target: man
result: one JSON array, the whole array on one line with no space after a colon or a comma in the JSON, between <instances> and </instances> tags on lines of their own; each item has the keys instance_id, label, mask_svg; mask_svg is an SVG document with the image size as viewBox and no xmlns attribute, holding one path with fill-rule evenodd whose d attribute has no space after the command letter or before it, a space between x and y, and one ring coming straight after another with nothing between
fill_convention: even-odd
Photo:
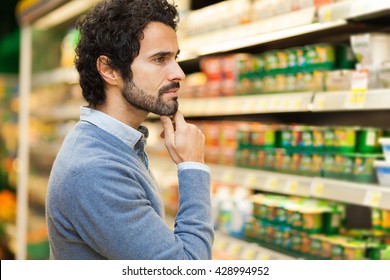
<instances>
[{"instance_id":1,"label":"man","mask_svg":"<svg viewBox=\"0 0 390 280\"><path fill-rule=\"evenodd\" d=\"M178 16L176 8L165 0L105 0L78 21L80 40L76 50L76 67L79 73L83 95L89 107L81 107L80 120L66 138L57 156L50 175L46 212L52 259L210 259L213 239L210 203L210 178L209 169L204 163L204 135L195 125L187 124L178 108L178 90L185 75L176 60L179 53L176 31ZM178 165L179 198L179 208L173 232L164 223L163 206L158 188L148 169L148 162L144 149L148 129L140 125L150 112L160 115L163 128L162 136L172 160Z\"/></svg>"}]
</instances>

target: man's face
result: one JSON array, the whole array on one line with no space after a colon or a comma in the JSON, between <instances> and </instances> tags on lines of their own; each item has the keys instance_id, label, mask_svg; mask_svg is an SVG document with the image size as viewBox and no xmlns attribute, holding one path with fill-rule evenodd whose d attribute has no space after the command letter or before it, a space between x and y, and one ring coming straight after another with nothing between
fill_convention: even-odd
<instances>
[{"instance_id":1,"label":"man's face","mask_svg":"<svg viewBox=\"0 0 390 280\"><path fill-rule=\"evenodd\" d=\"M179 51L176 33L172 28L164 24L157 22L151 22L146 27L144 31L144 37L140 42L140 50L139 55L135 58L131 68L133 75L133 79L125 81L122 93L125 99L135 108L161 115L173 115L178 109L178 90L180 86L179 82L185 78L185 74L176 61Z\"/></svg>"}]
</instances>

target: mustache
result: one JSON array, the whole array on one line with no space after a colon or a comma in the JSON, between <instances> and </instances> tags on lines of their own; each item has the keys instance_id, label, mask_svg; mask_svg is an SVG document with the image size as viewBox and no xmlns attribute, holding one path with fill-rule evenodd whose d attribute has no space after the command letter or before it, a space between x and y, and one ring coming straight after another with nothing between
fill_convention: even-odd
<instances>
[{"instance_id":1,"label":"mustache","mask_svg":"<svg viewBox=\"0 0 390 280\"><path fill-rule=\"evenodd\" d=\"M159 95L161 95L165 93L166 92L170 91L172 89L180 89L180 84L177 82L173 82L169 84L164 86L159 89Z\"/></svg>"}]
</instances>

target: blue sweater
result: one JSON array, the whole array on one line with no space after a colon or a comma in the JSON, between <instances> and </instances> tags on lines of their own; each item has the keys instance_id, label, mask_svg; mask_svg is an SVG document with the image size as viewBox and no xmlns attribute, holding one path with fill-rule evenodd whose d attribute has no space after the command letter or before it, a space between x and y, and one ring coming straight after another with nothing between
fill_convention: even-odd
<instances>
[{"instance_id":1,"label":"blue sweater","mask_svg":"<svg viewBox=\"0 0 390 280\"><path fill-rule=\"evenodd\" d=\"M213 236L210 203L210 174L200 169L183 168L178 170L179 190L179 208L173 231L164 223L164 212L160 194L155 182L146 167L129 146L112 134L86 121L80 121L66 138L57 156L51 172L47 196L46 215L52 259L211 259Z\"/></svg>"}]
</instances>

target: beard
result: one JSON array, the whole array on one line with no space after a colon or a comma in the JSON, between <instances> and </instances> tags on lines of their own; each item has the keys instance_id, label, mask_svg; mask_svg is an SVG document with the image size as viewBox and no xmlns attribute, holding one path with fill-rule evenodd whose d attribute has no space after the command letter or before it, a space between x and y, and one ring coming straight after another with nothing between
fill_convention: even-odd
<instances>
[{"instance_id":1,"label":"beard","mask_svg":"<svg viewBox=\"0 0 390 280\"><path fill-rule=\"evenodd\" d=\"M174 82L166 86L161 87L158 92L158 96L149 94L136 86L133 82L128 79L125 82L122 94L128 103L137 109L153 113L159 115L174 115L178 110L179 105L178 102L177 97L164 101L163 98L164 93L174 88L180 88L180 84Z\"/></svg>"}]
</instances>

